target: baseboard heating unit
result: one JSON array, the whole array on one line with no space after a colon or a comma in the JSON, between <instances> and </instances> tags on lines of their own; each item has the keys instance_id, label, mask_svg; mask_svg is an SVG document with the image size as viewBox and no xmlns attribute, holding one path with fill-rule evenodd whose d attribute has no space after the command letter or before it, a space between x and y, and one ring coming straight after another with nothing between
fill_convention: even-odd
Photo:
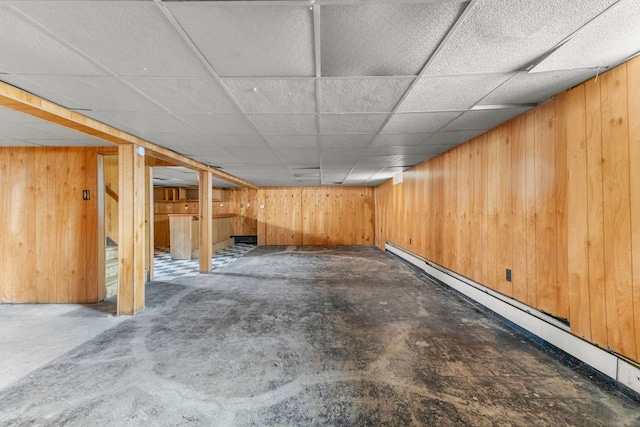
<instances>
[{"instance_id":1,"label":"baseboard heating unit","mask_svg":"<svg viewBox=\"0 0 640 427\"><path fill-rule=\"evenodd\" d=\"M571 333L569 327L556 319L518 301L503 295L445 268L401 248L389 242L385 242L385 249L421 270L429 276L443 283L528 332L534 335L588 365L627 388L636 393L640 393L640 369L638 365L616 354L595 345Z\"/></svg>"}]
</instances>

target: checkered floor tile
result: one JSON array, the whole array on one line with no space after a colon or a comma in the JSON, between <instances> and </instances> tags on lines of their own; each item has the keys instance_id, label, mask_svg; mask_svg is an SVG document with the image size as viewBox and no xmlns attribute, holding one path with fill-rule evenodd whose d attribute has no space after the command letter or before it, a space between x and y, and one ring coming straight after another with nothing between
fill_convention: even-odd
<instances>
[{"instance_id":1,"label":"checkered floor tile","mask_svg":"<svg viewBox=\"0 0 640 427\"><path fill-rule=\"evenodd\" d=\"M188 260L172 260L169 247L156 247L154 255L154 281L166 281L181 277L197 276L199 273L199 263L198 259ZM240 243L215 252L212 257L212 271L219 270L232 262L237 258L242 256L256 247L255 245L245 244Z\"/></svg>"}]
</instances>

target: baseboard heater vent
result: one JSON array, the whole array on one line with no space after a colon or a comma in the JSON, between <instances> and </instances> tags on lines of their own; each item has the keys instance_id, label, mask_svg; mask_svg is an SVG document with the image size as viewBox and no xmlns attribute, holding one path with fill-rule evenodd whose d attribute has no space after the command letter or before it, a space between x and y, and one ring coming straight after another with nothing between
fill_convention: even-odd
<instances>
[{"instance_id":1,"label":"baseboard heater vent","mask_svg":"<svg viewBox=\"0 0 640 427\"><path fill-rule=\"evenodd\" d=\"M414 254L387 241L385 245L385 249L421 270L429 276L443 283L516 325L588 365L627 388L636 393L640 393L640 368L637 364L586 341L570 332L569 327L556 319L515 300L490 289L456 273Z\"/></svg>"}]
</instances>

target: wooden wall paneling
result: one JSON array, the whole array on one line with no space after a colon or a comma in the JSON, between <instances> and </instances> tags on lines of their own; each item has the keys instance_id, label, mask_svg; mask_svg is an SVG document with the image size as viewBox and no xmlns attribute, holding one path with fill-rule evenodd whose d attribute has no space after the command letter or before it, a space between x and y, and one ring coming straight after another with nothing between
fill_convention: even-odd
<instances>
[{"instance_id":1,"label":"wooden wall paneling","mask_svg":"<svg viewBox=\"0 0 640 427\"><path fill-rule=\"evenodd\" d=\"M491 259L495 260L494 256L491 252L491 246L489 240L490 236L489 225L490 208L489 203L489 194L490 188L489 175L490 159L488 145L489 147L489 136L487 132L482 137L481 158L481 168L480 191L479 196L481 199L481 224L480 229L482 232L482 249L481 253L482 271L482 276L479 282L491 287L491 279L493 272L490 268L489 262Z\"/></svg>"},{"instance_id":2,"label":"wooden wall paneling","mask_svg":"<svg viewBox=\"0 0 640 427\"><path fill-rule=\"evenodd\" d=\"M558 300L557 304L558 310L556 316L570 320L569 283L568 256L568 246L567 201L567 155L567 128L569 124L567 120L566 101L567 95L564 91L555 97L556 146L555 161L556 171L555 176L556 198L556 259L557 267L556 276Z\"/></svg>"},{"instance_id":3,"label":"wooden wall paneling","mask_svg":"<svg viewBox=\"0 0 640 427\"><path fill-rule=\"evenodd\" d=\"M457 215L457 179L458 174L456 148L443 155L442 164L443 208L443 214L444 226L441 230L443 237L443 253L442 264L453 269L455 265L456 253L455 247L457 230L456 213Z\"/></svg>"},{"instance_id":4,"label":"wooden wall paneling","mask_svg":"<svg viewBox=\"0 0 640 427\"><path fill-rule=\"evenodd\" d=\"M506 269L511 269L513 278L513 256L512 252L513 244L512 215L513 193L511 178L512 158L512 133L513 121L509 121L495 129L497 136L497 161L496 165L497 173L497 193L496 197L497 201L497 257L496 282L499 292L512 297L514 293L513 290L513 282L506 281Z\"/></svg>"},{"instance_id":5,"label":"wooden wall paneling","mask_svg":"<svg viewBox=\"0 0 640 427\"><path fill-rule=\"evenodd\" d=\"M464 181L461 187L464 199L464 204L462 205L463 225L463 234L461 237L460 245L463 252L462 269L467 276L471 276L473 271L473 263L472 265L474 246L474 237L472 225L472 214L474 193L473 192L473 178L475 174L475 163L473 153L474 147L470 144L465 144L463 151L463 161L462 168L466 170Z\"/></svg>"},{"instance_id":6,"label":"wooden wall paneling","mask_svg":"<svg viewBox=\"0 0 640 427\"><path fill-rule=\"evenodd\" d=\"M417 247L416 236L417 227L416 226L416 219L417 214L416 209L416 201L417 203L416 194L417 194L416 187L415 173L411 170L403 171L404 199L403 207L404 215L404 219L407 231L405 242L410 251L415 252Z\"/></svg>"},{"instance_id":7,"label":"wooden wall paneling","mask_svg":"<svg viewBox=\"0 0 640 427\"><path fill-rule=\"evenodd\" d=\"M24 262L27 258L27 246L24 239L27 234L26 209L27 204L26 148L22 147L9 148L9 167L10 185L4 190L10 194L9 200L8 219L7 239L8 243L4 255L9 257L13 260L5 265L6 273L9 277L8 288L5 292L8 302L23 302L28 300L28 287Z\"/></svg>"},{"instance_id":8,"label":"wooden wall paneling","mask_svg":"<svg viewBox=\"0 0 640 427\"><path fill-rule=\"evenodd\" d=\"M34 151L34 169L38 172L34 175L35 185L35 196L37 201L35 222L36 238L35 256L38 261L35 266L36 276L36 302L42 303L49 301L49 290L51 281L51 277L48 273L48 265L47 260L51 254L48 250L48 239L41 238L52 230L50 210L43 207L48 206L53 206L48 204L49 164L47 160L47 148L42 148ZM0 184L0 188L5 188Z\"/></svg>"},{"instance_id":9,"label":"wooden wall paneling","mask_svg":"<svg viewBox=\"0 0 640 427\"><path fill-rule=\"evenodd\" d=\"M69 302L69 281L65 276L66 268L70 264L69 253L70 238L68 216L69 218L69 205L60 201L67 201L70 196L69 183L69 157L68 159L69 148L51 148L57 163L54 168L55 176L54 180L55 184L54 191L55 199L51 205L55 212L53 234L53 250L58 252L59 256L52 259L53 267L49 273L53 275L55 295L57 303L65 303Z\"/></svg>"},{"instance_id":10,"label":"wooden wall paneling","mask_svg":"<svg viewBox=\"0 0 640 427\"><path fill-rule=\"evenodd\" d=\"M444 223L443 216L443 201L444 203L442 184L443 186L442 165L443 156L441 155L435 158L433 162L434 174L434 178L433 182L434 188L434 218L433 231L434 239L433 243L434 251L434 261L442 265L443 263L443 243L444 245L443 236Z\"/></svg>"},{"instance_id":11,"label":"wooden wall paneling","mask_svg":"<svg viewBox=\"0 0 640 427\"><path fill-rule=\"evenodd\" d=\"M473 260L475 248L475 243L473 227L474 201L474 186L475 170L474 145L471 143L464 146L462 163L461 167L466 170L464 181L461 190L463 192L464 202L462 213L464 217L463 227L463 234L460 242L462 252L463 250L462 269L466 277L472 277L474 270Z\"/></svg>"},{"instance_id":12,"label":"wooden wall paneling","mask_svg":"<svg viewBox=\"0 0 640 427\"><path fill-rule=\"evenodd\" d=\"M587 184L588 180L587 166L586 121L585 89L583 84L567 92L564 108L566 112L566 136L567 168L568 172L567 183L567 223L571 226L564 229L567 234L567 249L566 254L568 275L570 324L572 332L586 339L591 340L591 320L589 290L588 194ZM559 250L558 257L563 254Z\"/></svg>"},{"instance_id":13,"label":"wooden wall paneling","mask_svg":"<svg viewBox=\"0 0 640 427\"><path fill-rule=\"evenodd\" d=\"M487 154L487 190L486 194L487 202L486 233L486 251L485 262L487 270L487 275L485 279L485 284L491 288L496 290L500 290L499 283L501 276L500 271L503 267L498 265L499 252L498 249L498 180L498 145L499 133L497 129L492 129L487 134L486 150Z\"/></svg>"},{"instance_id":14,"label":"wooden wall paneling","mask_svg":"<svg viewBox=\"0 0 640 427\"><path fill-rule=\"evenodd\" d=\"M69 301L87 303L86 280L86 268L87 240L85 235L86 229L86 206L90 201L83 200L83 193L85 181L85 148L69 150L68 155L69 172L68 177L69 183L68 187L69 193L66 202L68 206L67 226L69 234L69 241L68 270L66 274L69 288Z\"/></svg>"},{"instance_id":15,"label":"wooden wall paneling","mask_svg":"<svg viewBox=\"0 0 640 427\"><path fill-rule=\"evenodd\" d=\"M527 298L523 301L532 306L536 306L538 289L537 272L537 252L536 247L537 243L536 226L536 172L536 153L535 140L536 110L531 110L525 113L525 144L524 155L525 183L526 237L526 268Z\"/></svg>"},{"instance_id":16,"label":"wooden wall paneling","mask_svg":"<svg viewBox=\"0 0 640 427\"><path fill-rule=\"evenodd\" d=\"M256 195L257 215L257 237L258 245L267 245L267 232L266 228L267 218L266 207L267 197L267 189L258 189Z\"/></svg>"},{"instance_id":17,"label":"wooden wall paneling","mask_svg":"<svg viewBox=\"0 0 640 427\"><path fill-rule=\"evenodd\" d=\"M630 176L631 228L633 286L635 333L636 351L637 351L635 360L640 360L640 58L637 57L627 63L627 82L628 90L629 144Z\"/></svg>"},{"instance_id":18,"label":"wooden wall paneling","mask_svg":"<svg viewBox=\"0 0 640 427\"><path fill-rule=\"evenodd\" d=\"M103 275L99 258L105 245L104 240L102 240L98 228L102 221L99 211L100 207L98 186L100 181L99 175L98 156L98 149L88 147L85 151L85 170L84 185L90 192L90 200L86 207L86 220L84 225L86 241L86 290L87 302L98 302L98 286L100 279L99 277Z\"/></svg>"},{"instance_id":19,"label":"wooden wall paneling","mask_svg":"<svg viewBox=\"0 0 640 427\"><path fill-rule=\"evenodd\" d=\"M603 182L602 125L600 80L591 79L584 84L585 90L586 150L587 172L587 200L588 240L589 252L588 256L590 312L591 316L591 337L592 341L604 347L608 347L605 276L604 267L604 225Z\"/></svg>"},{"instance_id":20,"label":"wooden wall paneling","mask_svg":"<svg viewBox=\"0 0 640 427\"><path fill-rule=\"evenodd\" d=\"M319 190L312 188L302 188L302 204L305 208L303 216L302 233L302 245L315 245L322 244L322 240L318 233L318 221L320 216L318 198L320 197Z\"/></svg>"},{"instance_id":21,"label":"wooden wall paneling","mask_svg":"<svg viewBox=\"0 0 640 427\"><path fill-rule=\"evenodd\" d=\"M630 189L630 177L628 125L627 77L625 67L618 67L602 75L601 80L603 172L604 186L603 198L604 206L604 252L608 332L609 344L612 349L628 357L636 357L635 332L633 316L633 300L631 246Z\"/></svg>"},{"instance_id":22,"label":"wooden wall paneling","mask_svg":"<svg viewBox=\"0 0 640 427\"><path fill-rule=\"evenodd\" d=\"M375 189L371 187L367 187L365 190L364 188L366 201L364 209L365 209L365 222L366 226L367 234L363 235L362 239L361 244L366 245L373 245L375 242L375 221L376 217L375 202ZM425 226L422 223L421 226Z\"/></svg>"},{"instance_id":23,"label":"wooden wall paneling","mask_svg":"<svg viewBox=\"0 0 640 427\"><path fill-rule=\"evenodd\" d=\"M556 145L555 112L555 103L553 99L535 109L536 126L535 143L535 151L536 185L535 189L536 211L536 267L537 301L535 306L543 311L554 315L558 315L558 310L556 236L556 198L555 167Z\"/></svg>"},{"instance_id":24,"label":"wooden wall paneling","mask_svg":"<svg viewBox=\"0 0 640 427\"><path fill-rule=\"evenodd\" d=\"M513 297L521 301L527 301L527 256L526 252L527 248L526 240L527 236L526 229L526 161L525 157L526 139L526 115L521 115L512 120L511 168L511 186L512 204L511 209L512 263L512 277Z\"/></svg>"},{"instance_id":25,"label":"wooden wall paneling","mask_svg":"<svg viewBox=\"0 0 640 427\"><path fill-rule=\"evenodd\" d=\"M26 258L23 262L23 267L26 275L25 278L28 289L28 294L27 303L37 303L37 274L36 269L38 262L36 255L37 238L36 233L36 187L35 150L31 149L26 149L26 171L27 193L27 202L25 214L27 224L26 247Z\"/></svg>"},{"instance_id":26,"label":"wooden wall paneling","mask_svg":"<svg viewBox=\"0 0 640 427\"><path fill-rule=\"evenodd\" d=\"M485 229L486 185L486 151L483 146L486 140L486 133L474 139L473 143L474 147L474 159L475 169L474 186L474 219L473 223L474 237L474 273L472 279L480 283L486 283L485 277L486 267L484 262L486 250L485 245Z\"/></svg>"}]
</instances>

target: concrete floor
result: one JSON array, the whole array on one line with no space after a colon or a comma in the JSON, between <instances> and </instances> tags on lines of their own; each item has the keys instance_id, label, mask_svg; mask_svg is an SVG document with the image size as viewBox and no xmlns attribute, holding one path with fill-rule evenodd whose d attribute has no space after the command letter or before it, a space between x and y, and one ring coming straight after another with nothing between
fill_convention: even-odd
<instances>
[{"instance_id":1,"label":"concrete floor","mask_svg":"<svg viewBox=\"0 0 640 427\"><path fill-rule=\"evenodd\" d=\"M205 426L560 426L640 426L640 404L592 381L442 287L434 284L390 255L371 247L313 248L259 247L219 272L147 286L147 310L136 316L130 317L0 390L0 425Z\"/></svg>"}]
</instances>

